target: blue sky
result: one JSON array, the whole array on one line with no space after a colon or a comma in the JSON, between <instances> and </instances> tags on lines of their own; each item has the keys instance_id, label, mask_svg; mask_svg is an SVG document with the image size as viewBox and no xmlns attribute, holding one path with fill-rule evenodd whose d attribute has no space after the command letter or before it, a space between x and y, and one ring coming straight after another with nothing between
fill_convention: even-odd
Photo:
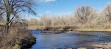
<instances>
[{"instance_id":1,"label":"blue sky","mask_svg":"<svg viewBox=\"0 0 111 49\"><path fill-rule=\"evenodd\" d=\"M40 1L36 10L38 14L39 15L43 15L47 14L51 15L49 14L58 15L65 15L74 13L75 9L80 6L83 5L87 5L88 4L95 9L99 11L103 9L108 2L111 2L111 0L40 0Z\"/></svg>"}]
</instances>

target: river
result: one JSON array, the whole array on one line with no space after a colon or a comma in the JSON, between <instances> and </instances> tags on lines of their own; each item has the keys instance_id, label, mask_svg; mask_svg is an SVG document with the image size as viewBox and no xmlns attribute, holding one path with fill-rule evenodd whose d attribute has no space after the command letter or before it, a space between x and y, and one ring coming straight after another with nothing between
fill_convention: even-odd
<instances>
[{"instance_id":1,"label":"river","mask_svg":"<svg viewBox=\"0 0 111 49\"><path fill-rule=\"evenodd\" d=\"M87 48L91 48L94 47L89 44L95 44L109 42L111 41L111 32L104 32L100 31L88 32L73 32L75 31L65 33L61 33L57 34L53 33L43 33L39 30L30 30L30 33L34 34L32 35L36 37L36 42L38 42L34 45L33 45L31 49L60 49L75 48L82 48L83 47Z\"/></svg>"}]
</instances>

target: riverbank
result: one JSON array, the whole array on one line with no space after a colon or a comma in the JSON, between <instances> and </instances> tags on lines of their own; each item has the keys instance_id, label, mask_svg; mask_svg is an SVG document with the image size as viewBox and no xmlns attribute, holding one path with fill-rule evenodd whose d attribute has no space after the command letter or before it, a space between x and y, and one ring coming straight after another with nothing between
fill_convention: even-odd
<instances>
[{"instance_id":1,"label":"riverbank","mask_svg":"<svg viewBox=\"0 0 111 49\"><path fill-rule=\"evenodd\" d=\"M31 37L30 38L26 38L22 39L21 40L19 43L15 44L15 46L13 46L13 49L27 49L32 47L36 42L36 38L35 37L31 35Z\"/></svg>"},{"instance_id":2,"label":"riverbank","mask_svg":"<svg viewBox=\"0 0 111 49\"><path fill-rule=\"evenodd\" d=\"M111 31L111 29L106 29L102 28L104 29L100 28L81 28L79 29L75 29L78 31Z\"/></svg>"},{"instance_id":3,"label":"riverbank","mask_svg":"<svg viewBox=\"0 0 111 49\"><path fill-rule=\"evenodd\" d=\"M71 26L57 26L51 27L53 26L47 27L40 26L42 27L38 26L40 27L32 26L28 26L28 28L26 29L33 30L41 30L54 31L60 30L65 31L111 31L111 30L110 26L109 28L107 27L83 27Z\"/></svg>"},{"instance_id":4,"label":"riverbank","mask_svg":"<svg viewBox=\"0 0 111 49\"><path fill-rule=\"evenodd\" d=\"M22 42L15 44L12 49L25 49L32 48L30 47L36 43L35 39L31 39L29 40L22 40ZM34 41L29 41L32 40Z\"/></svg>"},{"instance_id":5,"label":"riverbank","mask_svg":"<svg viewBox=\"0 0 111 49\"><path fill-rule=\"evenodd\" d=\"M4 32L3 33L1 31L0 33L2 33L2 34L0 34L1 35L0 38L0 49L28 49L29 48L36 43L36 38L31 34L27 32L23 29L24 30L20 29L15 29L12 31L11 29L11 32L3 34Z\"/></svg>"},{"instance_id":6,"label":"riverbank","mask_svg":"<svg viewBox=\"0 0 111 49\"><path fill-rule=\"evenodd\" d=\"M105 49L110 49L111 45L111 43L107 42L109 43L105 43L95 44L91 44L91 46L94 46L99 47Z\"/></svg>"},{"instance_id":7,"label":"riverbank","mask_svg":"<svg viewBox=\"0 0 111 49\"><path fill-rule=\"evenodd\" d=\"M91 48L94 49L111 49L111 42L107 42L105 43L92 44L88 44L87 46L93 47ZM83 47L86 49L89 49L87 48Z\"/></svg>"}]
</instances>

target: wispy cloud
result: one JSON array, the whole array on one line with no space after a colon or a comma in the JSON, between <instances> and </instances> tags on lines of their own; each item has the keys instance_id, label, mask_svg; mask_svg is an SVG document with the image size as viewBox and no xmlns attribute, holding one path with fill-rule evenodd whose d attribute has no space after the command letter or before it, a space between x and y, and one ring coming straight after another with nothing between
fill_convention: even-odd
<instances>
[{"instance_id":1,"label":"wispy cloud","mask_svg":"<svg viewBox=\"0 0 111 49\"><path fill-rule=\"evenodd\" d=\"M50 2L55 1L57 0L43 0L46 2Z\"/></svg>"},{"instance_id":2,"label":"wispy cloud","mask_svg":"<svg viewBox=\"0 0 111 49\"><path fill-rule=\"evenodd\" d=\"M55 0L39 0L39 2L53 2L57 0Z\"/></svg>"},{"instance_id":3,"label":"wispy cloud","mask_svg":"<svg viewBox=\"0 0 111 49\"><path fill-rule=\"evenodd\" d=\"M45 11L46 14L52 13L49 11Z\"/></svg>"}]
</instances>

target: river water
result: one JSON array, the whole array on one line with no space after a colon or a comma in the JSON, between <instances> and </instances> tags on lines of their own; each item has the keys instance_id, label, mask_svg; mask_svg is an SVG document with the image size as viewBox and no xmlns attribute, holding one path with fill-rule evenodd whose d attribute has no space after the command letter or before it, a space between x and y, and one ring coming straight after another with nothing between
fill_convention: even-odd
<instances>
[{"instance_id":1,"label":"river water","mask_svg":"<svg viewBox=\"0 0 111 49\"><path fill-rule=\"evenodd\" d=\"M74 32L61 33L57 34L51 33L43 33L39 30L30 30L30 33L34 34L32 35L36 37L36 42L38 42L34 45L33 45L31 49L60 49L75 48L79 48L83 47L87 48L91 48L94 46L90 46L90 44L94 44L103 43L110 42L111 40L111 32L102 32L98 31L92 32L76 32L72 31Z\"/></svg>"}]
</instances>

